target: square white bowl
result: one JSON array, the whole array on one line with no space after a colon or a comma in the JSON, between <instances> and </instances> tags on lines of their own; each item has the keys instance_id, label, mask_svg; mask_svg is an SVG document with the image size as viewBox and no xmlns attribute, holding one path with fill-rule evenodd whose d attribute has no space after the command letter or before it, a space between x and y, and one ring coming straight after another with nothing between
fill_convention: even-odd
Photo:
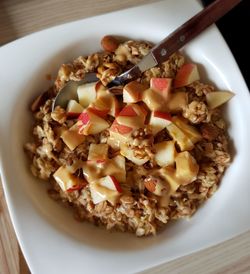
<instances>
[{"instance_id":1,"label":"square white bowl","mask_svg":"<svg viewBox=\"0 0 250 274\"><path fill-rule=\"evenodd\" d=\"M23 151L23 145L28 139L32 121L28 106L33 98L52 84L44 79L47 73L55 75L60 65L80 55L85 55L100 49L99 44L100 38L106 34L122 35L134 39L145 39L156 43L201 9L198 1L168 0L161 2L111 13L58 26L25 37L0 48L0 58L1 62L0 73L1 96L0 103L0 135L1 173L6 197L12 221L20 244L32 273L62 273L129 273L141 271L176 258L218 243L250 229L249 205L250 186L249 182L250 174L249 162L250 148L248 141L250 134L250 96L234 58L216 27L211 27L185 47L184 53L192 60L200 65L203 80L214 83L219 89L235 91L236 95L227 105L225 109L229 123L229 132L232 142L233 162L226 172L217 193L201 207L190 221L171 222L165 231L154 237L140 238L124 233L111 233L87 223L78 223L73 219L72 212L51 200L47 195L45 185L34 178L30 173L26 156Z\"/></svg>"}]
</instances>

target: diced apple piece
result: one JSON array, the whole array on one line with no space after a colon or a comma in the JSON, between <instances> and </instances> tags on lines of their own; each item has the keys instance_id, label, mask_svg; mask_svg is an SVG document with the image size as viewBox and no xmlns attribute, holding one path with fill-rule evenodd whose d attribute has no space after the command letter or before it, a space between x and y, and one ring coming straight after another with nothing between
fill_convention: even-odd
<instances>
[{"instance_id":1,"label":"diced apple piece","mask_svg":"<svg viewBox=\"0 0 250 274\"><path fill-rule=\"evenodd\" d=\"M138 116L138 115L133 106L133 104L129 104L127 105L120 111L119 116L123 116L134 117Z\"/></svg>"},{"instance_id":2,"label":"diced apple piece","mask_svg":"<svg viewBox=\"0 0 250 274\"><path fill-rule=\"evenodd\" d=\"M121 125L129 127L135 129L135 128L139 128L143 127L144 123L143 122L142 117L138 116L122 116L118 115L116 119L117 123L119 123Z\"/></svg>"},{"instance_id":3,"label":"diced apple piece","mask_svg":"<svg viewBox=\"0 0 250 274\"><path fill-rule=\"evenodd\" d=\"M108 142L107 140L108 145L112 147L112 148L116 150L116 149L118 150L119 149L121 144L123 144L128 141L128 140L130 137L130 133L128 134L122 134L118 132L115 132L110 130L109 133L110 131L110 136L108 138Z\"/></svg>"},{"instance_id":4,"label":"diced apple piece","mask_svg":"<svg viewBox=\"0 0 250 274\"><path fill-rule=\"evenodd\" d=\"M126 126L118 123L117 120L115 120L110 128L110 131L115 132L121 134L127 134L132 132L133 130L133 128L131 127Z\"/></svg>"},{"instance_id":5,"label":"diced apple piece","mask_svg":"<svg viewBox=\"0 0 250 274\"><path fill-rule=\"evenodd\" d=\"M100 117L94 114L90 111L86 110L87 111L82 112L78 118L79 126L79 133L84 135L97 134L109 127L109 123L107 121Z\"/></svg>"},{"instance_id":6,"label":"diced apple piece","mask_svg":"<svg viewBox=\"0 0 250 274\"><path fill-rule=\"evenodd\" d=\"M178 71L176 77L174 81L174 87L176 88L186 86L200 79L200 78L197 66L198 65L194 64L188 63L190 64L184 64Z\"/></svg>"},{"instance_id":7,"label":"diced apple piece","mask_svg":"<svg viewBox=\"0 0 250 274\"><path fill-rule=\"evenodd\" d=\"M115 117L119 114L120 110L120 106L118 101L115 96L112 96L111 98L111 102L109 110L109 113L108 114L114 117Z\"/></svg>"},{"instance_id":8,"label":"diced apple piece","mask_svg":"<svg viewBox=\"0 0 250 274\"><path fill-rule=\"evenodd\" d=\"M172 123L171 120L171 116L169 113L158 111L153 111L152 110L150 119L149 124L152 130L152 132L154 135L158 133L160 131L165 128L170 124Z\"/></svg>"},{"instance_id":9,"label":"diced apple piece","mask_svg":"<svg viewBox=\"0 0 250 274\"><path fill-rule=\"evenodd\" d=\"M101 110L99 109L94 106L89 106L87 109L88 111L96 115L97 116L98 116L105 119L109 111L110 110Z\"/></svg>"},{"instance_id":10,"label":"diced apple piece","mask_svg":"<svg viewBox=\"0 0 250 274\"><path fill-rule=\"evenodd\" d=\"M115 176L116 179L120 182L125 182L126 180L126 175L125 158L121 155L117 155L117 156L111 159L117 168L117 170L111 175Z\"/></svg>"},{"instance_id":11,"label":"diced apple piece","mask_svg":"<svg viewBox=\"0 0 250 274\"><path fill-rule=\"evenodd\" d=\"M146 89L143 93L142 98L143 101L151 111L157 110L161 110L165 102L160 94L153 90L154 89L148 88L150 89Z\"/></svg>"},{"instance_id":12,"label":"diced apple piece","mask_svg":"<svg viewBox=\"0 0 250 274\"><path fill-rule=\"evenodd\" d=\"M181 179L184 182L181 184L185 185L190 183L196 180L199 169L199 165L197 163L195 159L188 151L185 151L177 154L175 161L176 161L176 174L177 178Z\"/></svg>"},{"instance_id":13,"label":"diced apple piece","mask_svg":"<svg viewBox=\"0 0 250 274\"><path fill-rule=\"evenodd\" d=\"M120 147L121 151L120 149L120 154L127 158L127 159L140 166L146 163L149 159L148 157L142 158L144 159L139 158L134 155L134 151L132 149L125 145L121 145Z\"/></svg>"},{"instance_id":14,"label":"diced apple piece","mask_svg":"<svg viewBox=\"0 0 250 274\"><path fill-rule=\"evenodd\" d=\"M182 151L187 150L191 150L194 148L194 144L193 143L182 130L173 123L172 123L167 126L167 129L172 138L176 141L181 150Z\"/></svg>"},{"instance_id":15,"label":"diced apple piece","mask_svg":"<svg viewBox=\"0 0 250 274\"><path fill-rule=\"evenodd\" d=\"M96 97L96 83L88 83L86 84L85 84L78 86L77 91L79 101L81 105L85 108L89 106L89 104L93 103L95 101Z\"/></svg>"},{"instance_id":16,"label":"diced apple piece","mask_svg":"<svg viewBox=\"0 0 250 274\"><path fill-rule=\"evenodd\" d=\"M69 149L73 151L76 147L82 143L83 143L86 138L84 135L80 134L79 133L79 128L78 121L77 123L73 125L70 129L63 131L63 134L62 132L61 137L63 141L69 148Z\"/></svg>"},{"instance_id":17,"label":"diced apple piece","mask_svg":"<svg viewBox=\"0 0 250 274\"><path fill-rule=\"evenodd\" d=\"M83 162L82 167L83 173L85 178L87 182L92 183L93 181L98 179L104 176L102 170L104 169L104 165L108 164L107 163L107 162L103 160L101 161L88 160L88 161Z\"/></svg>"},{"instance_id":18,"label":"diced apple piece","mask_svg":"<svg viewBox=\"0 0 250 274\"><path fill-rule=\"evenodd\" d=\"M94 204L97 204L101 202L106 200L110 202L113 205L115 205L119 198L122 191L121 187L119 183L114 176L106 176L90 183L90 190L92 199Z\"/></svg>"},{"instance_id":19,"label":"diced apple piece","mask_svg":"<svg viewBox=\"0 0 250 274\"><path fill-rule=\"evenodd\" d=\"M54 178L60 187L63 191L78 190L85 186L86 184L86 182L84 180L77 177L70 173L68 169L65 167L62 166L57 169L57 170L53 175Z\"/></svg>"},{"instance_id":20,"label":"diced apple piece","mask_svg":"<svg viewBox=\"0 0 250 274\"><path fill-rule=\"evenodd\" d=\"M193 126L188 124L188 120L182 117L174 116L172 119L173 123L177 125L188 137L192 142L194 144L202 140L202 136L197 129Z\"/></svg>"},{"instance_id":21,"label":"diced apple piece","mask_svg":"<svg viewBox=\"0 0 250 274\"><path fill-rule=\"evenodd\" d=\"M170 194L172 194L176 192L176 191L182 183L182 180L178 178L177 178L176 174L176 170L172 167L171 166L167 166L165 167L160 169L159 171L162 177L166 179L170 186Z\"/></svg>"},{"instance_id":22,"label":"diced apple piece","mask_svg":"<svg viewBox=\"0 0 250 274\"><path fill-rule=\"evenodd\" d=\"M173 165L175 161L176 151L175 146L175 142L171 140L172 141L165 141L155 144L154 149L155 147L155 160L158 165L162 167L166 166Z\"/></svg>"},{"instance_id":23,"label":"diced apple piece","mask_svg":"<svg viewBox=\"0 0 250 274\"><path fill-rule=\"evenodd\" d=\"M93 181L95 182L92 182L89 186L90 191L92 200L94 204L97 204L102 202L106 200L105 189L102 188L104 187L100 187L97 183L97 182Z\"/></svg>"},{"instance_id":24,"label":"diced apple piece","mask_svg":"<svg viewBox=\"0 0 250 274\"><path fill-rule=\"evenodd\" d=\"M171 94L170 97L169 101L167 103L167 109L172 113L176 113L182 111L187 105L187 93L185 92L179 91L181 92L176 92Z\"/></svg>"},{"instance_id":25,"label":"diced apple piece","mask_svg":"<svg viewBox=\"0 0 250 274\"><path fill-rule=\"evenodd\" d=\"M172 79L170 78L154 78L154 77L150 79L150 88L154 90L160 94L165 100L166 101L170 100L169 99L170 91L171 91Z\"/></svg>"},{"instance_id":26,"label":"diced apple piece","mask_svg":"<svg viewBox=\"0 0 250 274\"><path fill-rule=\"evenodd\" d=\"M230 100L235 94L231 92L227 91L217 91L215 92L211 92L206 94L206 100L209 108L212 109L216 108Z\"/></svg>"},{"instance_id":27,"label":"diced apple piece","mask_svg":"<svg viewBox=\"0 0 250 274\"><path fill-rule=\"evenodd\" d=\"M145 123L148 112L146 109L146 105L145 107L144 103L140 103L138 104L133 104L133 107L137 114L142 120L143 125Z\"/></svg>"},{"instance_id":28,"label":"diced apple piece","mask_svg":"<svg viewBox=\"0 0 250 274\"><path fill-rule=\"evenodd\" d=\"M104 177L100 180L100 184L103 186L108 188L109 189L117 191L120 193L122 193L122 189L119 182L118 181L115 177L116 176L109 176L111 175Z\"/></svg>"},{"instance_id":29,"label":"diced apple piece","mask_svg":"<svg viewBox=\"0 0 250 274\"><path fill-rule=\"evenodd\" d=\"M141 127L144 125L145 118L144 114L141 109L141 107L135 104L129 104L124 107L118 115L115 121L114 125L118 124L119 125L125 126L133 129Z\"/></svg>"},{"instance_id":30,"label":"diced apple piece","mask_svg":"<svg viewBox=\"0 0 250 274\"><path fill-rule=\"evenodd\" d=\"M141 101L143 91L146 90L147 87L141 83L137 81L132 81L130 82L124 86L123 91L123 102L126 103L135 103Z\"/></svg>"},{"instance_id":31,"label":"diced apple piece","mask_svg":"<svg viewBox=\"0 0 250 274\"><path fill-rule=\"evenodd\" d=\"M90 144L88 156L88 160L106 160L108 157L108 144L92 144L94 143Z\"/></svg>"},{"instance_id":32,"label":"diced apple piece","mask_svg":"<svg viewBox=\"0 0 250 274\"><path fill-rule=\"evenodd\" d=\"M109 92L109 90L105 90L101 89L98 91L98 95L96 100L94 103L95 108L96 108L105 112L105 116L107 114L109 114L114 117L116 117L118 114L120 110L119 102L118 101L114 95Z\"/></svg>"},{"instance_id":33,"label":"diced apple piece","mask_svg":"<svg viewBox=\"0 0 250 274\"><path fill-rule=\"evenodd\" d=\"M68 116L69 117L76 118L82 113L83 109L83 107L78 103L74 100L70 100L68 103L66 111Z\"/></svg>"},{"instance_id":34,"label":"diced apple piece","mask_svg":"<svg viewBox=\"0 0 250 274\"><path fill-rule=\"evenodd\" d=\"M169 190L169 185L159 178L154 176L149 176L145 179L144 184L145 188L149 191L153 193L158 196L162 196L167 194Z\"/></svg>"},{"instance_id":35,"label":"diced apple piece","mask_svg":"<svg viewBox=\"0 0 250 274\"><path fill-rule=\"evenodd\" d=\"M102 98L100 98L96 99L93 103L91 103L87 109L96 115L103 118L107 118L106 117L109 112L109 106L103 102Z\"/></svg>"}]
</instances>

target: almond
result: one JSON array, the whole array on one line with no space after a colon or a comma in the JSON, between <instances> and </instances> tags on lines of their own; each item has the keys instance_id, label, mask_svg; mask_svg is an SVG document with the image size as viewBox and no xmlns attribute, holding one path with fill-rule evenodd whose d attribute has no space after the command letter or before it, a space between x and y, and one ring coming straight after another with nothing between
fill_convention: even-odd
<instances>
[{"instance_id":1,"label":"almond","mask_svg":"<svg viewBox=\"0 0 250 274\"><path fill-rule=\"evenodd\" d=\"M101 44L104 50L109 52L113 52L117 49L119 45L119 41L114 37L109 35L105 36L104 36L101 41Z\"/></svg>"}]
</instances>

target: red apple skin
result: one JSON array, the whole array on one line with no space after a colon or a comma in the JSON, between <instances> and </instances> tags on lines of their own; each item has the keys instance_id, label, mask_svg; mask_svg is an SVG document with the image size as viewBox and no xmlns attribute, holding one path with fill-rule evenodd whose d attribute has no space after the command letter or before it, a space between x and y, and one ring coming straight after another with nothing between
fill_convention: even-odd
<instances>
[{"instance_id":1,"label":"red apple skin","mask_svg":"<svg viewBox=\"0 0 250 274\"><path fill-rule=\"evenodd\" d=\"M102 118L106 118L107 115L109 111L108 109L106 110L100 110L96 108L92 107L88 107L88 111L89 111L94 114Z\"/></svg>"},{"instance_id":2,"label":"red apple skin","mask_svg":"<svg viewBox=\"0 0 250 274\"><path fill-rule=\"evenodd\" d=\"M131 117L138 116L134 109L132 105L128 105L126 106L122 109L118 115L121 116L127 116Z\"/></svg>"},{"instance_id":3,"label":"red apple skin","mask_svg":"<svg viewBox=\"0 0 250 274\"><path fill-rule=\"evenodd\" d=\"M87 160L86 162L90 164L103 164L107 161L103 159L104 160Z\"/></svg>"},{"instance_id":4,"label":"red apple skin","mask_svg":"<svg viewBox=\"0 0 250 274\"><path fill-rule=\"evenodd\" d=\"M120 124L115 120L110 128L111 131L116 132L121 134L125 134L130 133L133 129L130 127L123 125Z\"/></svg>"},{"instance_id":5,"label":"red apple skin","mask_svg":"<svg viewBox=\"0 0 250 274\"><path fill-rule=\"evenodd\" d=\"M115 186L117 191L120 193L122 193L122 189L119 182L118 181L114 176L110 176L110 177L112 180Z\"/></svg>"},{"instance_id":6,"label":"red apple skin","mask_svg":"<svg viewBox=\"0 0 250 274\"><path fill-rule=\"evenodd\" d=\"M89 114L87 112L83 112L79 115L78 120L82 122L84 126L85 125L88 124L88 123L90 120Z\"/></svg>"},{"instance_id":7,"label":"red apple skin","mask_svg":"<svg viewBox=\"0 0 250 274\"><path fill-rule=\"evenodd\" d=\"M70 193L76 190L80 190L84 188L85 186L86 188L87 182L83 180L80 184L76 185L71 188L67 189L67 193L68 192Z\"/></svg>"},{"instance_id":8,"label":"red apple skin","mask_svg":"<svg viewBox=\"0 0 250 274\"><path fill-rule=\"evenodd\" d=\"M165 112L155 111L154 110L153 116L156 117L171 121L172 121L172 118L170 114Z\"/></svg>"},{"instance_id":9,"label":"red apple skin","mask_svg":"<svg viewBox=\"0 0 250 274\"><path fill-rule=\"evenodd\" d=\"M150 87L156 91L161 92L163 92L165 90L169 90L171 86L172 79L170 78L151 78L150 83Z\"/></svg>"},{"instance_id":10,"label":"red apple skin","mask_svg":"<svg viewBox=\"0 0 250 274\"><path fill-rule=\"evenodd\" d=\"M177 73L176 77L174 81L174 87L177 88L185 86L191 83L189 78L192 73L196 70L197 70L197 65L190 63L189 64L185 64L181 67ZM194 79L197 80L199 79ZM198 71L197 72L198 74Z\"/></svg>"}]
</instances>

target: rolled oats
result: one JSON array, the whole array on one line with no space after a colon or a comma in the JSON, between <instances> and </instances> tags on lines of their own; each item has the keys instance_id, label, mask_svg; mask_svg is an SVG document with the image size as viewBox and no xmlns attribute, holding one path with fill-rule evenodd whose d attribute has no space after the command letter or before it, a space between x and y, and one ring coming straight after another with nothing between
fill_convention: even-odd
<instances>
[{"instance_id":1,"label":"rolled oats","mask_svg":"<svg viewBox=\"0 0 250 274\"><path fill-rule=\"evenodd\" d=\"M106 52L98 53L87 56L80 56L71 63L61 65L55 82L44 101L39 96L32 108L35 124L33 128L34 141L26 144L25 149L32 161L31 168L33 175L44 180L49 180L51 188L48 193L55 200L60 200L66 205L74 208L76 219L80 221L86 220L95 224L105 226L108 230L113 229L132 232L139 236L153 235L172 219L186 218L192 216L199 206L217 190L221 178L231 159L228 149L228 137L226 133L226 124L219 109L209 110L206 104L205 95L214 90L213 86L196 81L186 87L180 88L176 91L188 92L188 104L182 114L202 135L203 139L195 144L194 149L190 152L196 160L200 167L196 180L189 184L181 186L167 198L167 203L161 203L161 197L156 196L145 187L145 180L152 170L159 168L154 161L154 144L172 139L167 130L162 130L155 137L148 126L133 131L130 142L124 145L133 150L134 157L150 159L142 166L137 166L133 162L126 160L125 164L126 174L126 181L121 184L123 192L120 196L118 203L113 205L107 201L101 202L95 205L92 199L89 185L69 192L62 191L51 175L61 166L66 167L80 178L84 178L79 168L88 158L89 147L91 143L98 144L106 144L110 135L109 129L105 130L99 134L86 136L83 142L72 151L67 147L60 137L63 131L67 130L75 124L75 120L68 120L65 110L58 107L51 113L52 100L58 91L70 80L78 81L83 78L87 72L95 72L105 86L118 75L140 61L151 50L152 46L149 42L128 41L120 43L109 38L101 42ZM151 77L162 77L175 78L177 72L184 63L185 59L181 53L177 52L162 64L146 71L142 74L141 82L149 84ZM109 148L108 157L113 158L120 154L118 149ZM114 119L108 116L107 120L112 123Z\"/></svg>"}]
</instances>

